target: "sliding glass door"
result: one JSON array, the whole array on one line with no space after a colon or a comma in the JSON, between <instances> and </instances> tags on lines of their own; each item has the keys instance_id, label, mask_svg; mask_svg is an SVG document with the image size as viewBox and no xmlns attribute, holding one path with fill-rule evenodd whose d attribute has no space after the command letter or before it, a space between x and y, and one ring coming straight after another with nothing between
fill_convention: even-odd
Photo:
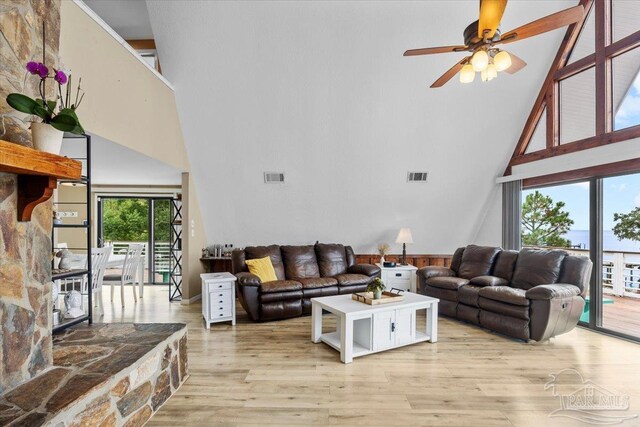
<instances>
[{"instance_id":1,"label":"sliding glass door","mask_svg":"<svg viewBox=\"0 0 640 427\"><path fill-rule=\"evenodd\" d=\"M144 282L154 284L167 284L169 280L169 244L170 222L170 198L162 198L128 197L112 196L99 196L98 201L98 238L99 246L112 246L114 255L124 253L130 244L140 244L144 246L143 254L145 258Z\"/></svg>"},{"instance_id":2,"label":"sliding glass door","mask_svg":"<svg viewBox=\"0 0 640 427\"><path fill-rule=\"evenodd\" d=\"M602 178L602 213L603 229L602 242L603 272L601 301L602 313L598 325L604 329L640 338L640 198L640 173Z\"/></svg>"},{"instance_id":3,"label":"sliding glass door","mask_svg":"<svg viewBox=\"0 0 640 427\"><path fill-rule=\"evenodd\" d=\"M563 248L572 254L590 257L594 263L592 278L580 324L584 326L633 339L640 339L640 173L591 178L584 181L522 189L521 235L523 246L555 248Z\"/></svg>"}]
</instances>

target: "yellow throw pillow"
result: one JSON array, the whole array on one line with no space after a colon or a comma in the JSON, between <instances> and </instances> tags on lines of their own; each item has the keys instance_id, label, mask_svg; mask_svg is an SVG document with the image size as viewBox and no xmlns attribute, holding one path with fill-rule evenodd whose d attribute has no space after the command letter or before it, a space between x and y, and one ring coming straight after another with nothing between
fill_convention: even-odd
<instances>
[{"instance_id":1,"label":"yellow throw pillow","mask_svg":"<svg viewBox=\"0 0 640 427\"><path fill-rule=\"evenodd\" d=\"M262 282L276 281L277 279L274 268L271 261L269 256L263 258L248 260L245 261L249 269L249 272L259 277Z\"/></svg>"}]
</instances>

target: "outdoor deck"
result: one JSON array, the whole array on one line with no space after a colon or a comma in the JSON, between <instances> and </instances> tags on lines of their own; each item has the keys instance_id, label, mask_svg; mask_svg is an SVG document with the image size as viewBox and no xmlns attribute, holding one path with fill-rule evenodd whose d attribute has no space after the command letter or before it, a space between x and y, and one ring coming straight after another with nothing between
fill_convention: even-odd
<instances>
[{"instance_id":1,"label":"outdoor deck","mask_svg":"<svg viewBox=\"0 0 640 427\"><path fill-rule=\"evenodd\" d=\"M605 297L613 300L613 304L605 304L603 312L603 327L619 332L638 337L640 337L640 299L628 297L615 297L607 294Z\"/></svg>"}]
</instances>

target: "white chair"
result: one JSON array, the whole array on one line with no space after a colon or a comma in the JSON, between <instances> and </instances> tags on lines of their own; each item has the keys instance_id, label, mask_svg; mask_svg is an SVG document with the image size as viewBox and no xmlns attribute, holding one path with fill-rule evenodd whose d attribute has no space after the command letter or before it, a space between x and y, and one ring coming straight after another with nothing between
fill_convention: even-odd
<instances>
[{"instance_id":1,"label":"white chair","mask_svg":"<svg viewBox=\"0 0 640 427\"><path fill-rule=\"evenodd\" d=\"M103 284L111 286L111 302L113 302L114 294L114 287L119 284L121 285L121 298L122 306L124 309L124 286L130 284L132 285L133 292L135 303L138 299L135 287L137 272L141 261L140 260L143 248L142 245L130 245L127 250L123 264L121 274L116 274L104 275Z\"/></svg>"},{"instance_id":2,"label":"white chair","mask_svg":"<svg viewBox=\"0 0 640 427\"><path fill-rule=\"evenodd\" d=\"M100 316L104 315L104 309L102 293L102 287L106 266L112 251L112 247L108 246L101 248L93 248L91 252L91 260L92 280L91 289L94 295L94 307L98 307ZM84 279L82 293L84 294L88 293L87 285L88 281Z\"/></svg>"}]
</instances>

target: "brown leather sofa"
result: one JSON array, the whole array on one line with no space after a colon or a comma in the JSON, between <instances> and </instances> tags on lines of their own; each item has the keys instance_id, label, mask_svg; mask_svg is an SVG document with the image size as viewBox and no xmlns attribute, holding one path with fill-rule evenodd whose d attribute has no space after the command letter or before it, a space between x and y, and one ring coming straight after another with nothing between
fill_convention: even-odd
<instances>
[{"instance_id":1,"label":"brown leather sofa","mask_svg":"<svg viewBox=\"0 0 640 427\"><path fill-rule=\"evenodd\" d=\"M244 309L253 321L265 321L289 318L311 314L311 299L315 297L362 292L372 280L380 275L380 270L377 266L366 264L356 264L352 247L339 244L324 244L316 243L315 245L299 246L260 246L234 250L232 254L232 271L237 277L237 294ZM278 280L262 283L258 277L248 272L246 260L266 257L270 257Z\"/></svg>"},{"instance_id":2,"label":"brown leather sofa","mask_svg":"<svg viewBox=\"0 0 640 427\"><path fill-rule=\"evenodd\" d=\"M582 313L592 269L592 263L589 258L569 255L566 251L555 249L541 249L525 248L520 251L504 250L500 248L470 245L456 250L449 268L430 266L418 270L418 288L420 293L440 299L438 312L523 340L544 341L552 337L569 331L576 326Z\"/></svg>"}]
</instances>

